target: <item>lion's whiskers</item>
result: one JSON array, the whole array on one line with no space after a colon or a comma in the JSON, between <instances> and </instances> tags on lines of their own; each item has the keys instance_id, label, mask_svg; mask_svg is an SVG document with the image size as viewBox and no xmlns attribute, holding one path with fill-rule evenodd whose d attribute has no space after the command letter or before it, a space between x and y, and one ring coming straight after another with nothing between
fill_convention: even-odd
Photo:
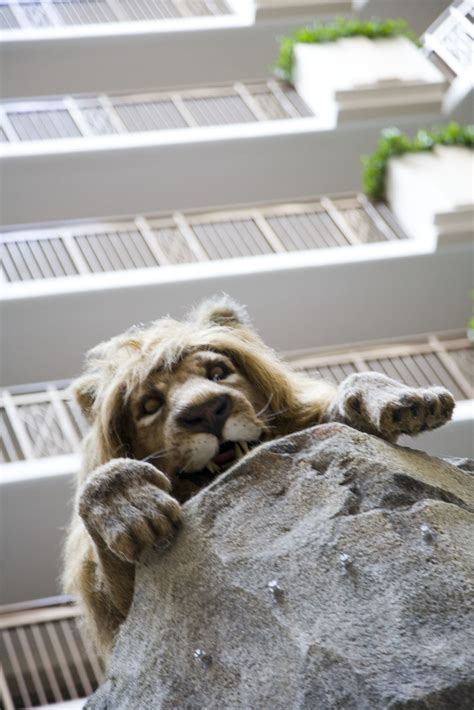
<instances>
[{"instance_id":1,"label":"lion's whiskers","mask_svg":"<svg viewBox=\"0 0 474 710\"><path fill-rule=\"evenodd\" d=\"M284 413L288 411L288 408L284 408L280 410L279 410L268 415L262 418L265 423L269 421L274 419Z\"/></svg>"},{"instance_id":2,"label":"lion's whiskers","mask_svg":"<svg viewBox=\"0 0 474 710\"><path fill-rule=\"evenodd\" d=\"M193 455L191 452L187 457L183 465L181 465L179 469L178 476L179 478L179 473L186 473L187 466L191 463L193 456Z\"/></svg>"},{"instance_id":3,"label":"lion's whiskers","mask_svg":"<svg viewBox=\"0 0 474 710\"><path fill-rule=\"evenodd\" d=\"M141 459L141 461L146 462L152 459L160 458L164 456L170 452L170 449L163 449L152 453Z\"/></svg>"},{"instance_id":4,"label":"lion's whiskers","mask_svg":"<svg viewBox=\"0 0 474 710\"><path fill-rule=\"evenodd\" d=\"M271 393L266 403L262 409L258 412L257 411L256 416L257 418L261 416L268 408L273 398L273 393Z\"/></svg>"}]
</instances>

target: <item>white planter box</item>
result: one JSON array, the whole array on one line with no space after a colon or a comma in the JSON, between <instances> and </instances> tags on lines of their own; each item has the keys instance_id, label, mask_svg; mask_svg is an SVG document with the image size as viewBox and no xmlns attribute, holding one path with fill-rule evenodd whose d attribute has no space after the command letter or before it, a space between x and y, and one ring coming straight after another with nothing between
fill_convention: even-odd
<instances>
[{"instance_id":1,"label":"white planter box","mask_svg":"<svg viewBox=\"0 0 474 710\"><path fill-rule=\"evenodd\" d=\"M460 146L436 146L432 152L408 154L390 161L387 168L386 187L387 200L393 212L408 234L414 238L448 243L468 241L472 240L474 217L474 151Z\"/></svg>"},{"instance_id":2,"label":"white planter box","mask_svg":"<svg viewBox=\"0 0 474 710\"><path fill-rule=\"evenodd\" d=\"M299 94L316 114L330 117L336 122L358 118L404 113L439 112L447 85L445 77L422 53L411 41L404 37L372 40L362 37L354 37L326 43L296 44L295 49L294 84Z\"/></svg>"}]
</instances>

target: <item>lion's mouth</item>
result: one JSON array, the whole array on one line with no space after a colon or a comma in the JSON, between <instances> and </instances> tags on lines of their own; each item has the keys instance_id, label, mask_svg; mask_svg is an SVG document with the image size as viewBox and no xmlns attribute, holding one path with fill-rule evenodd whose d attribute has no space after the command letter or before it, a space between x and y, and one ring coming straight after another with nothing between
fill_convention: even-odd
<instances>
[{"instance_id":1,"label":"lion's mouth","mask_svg":"<svg viewBox=\"0 0 474 710\"><path fill-rule=\"evenodd\" d=\"M240 459L249 452L249 445L246 441L237 442L229 441L223 443L219 448L218 452L207 466L211 471L213 470L217 473L224 469L233 462Z\"/></svg>"},{"instance_id":2,"label":"lion's mouth","mask_svg":"<svg viewBox=\"0 0 474 710\"><path fill-rule=\"evenodd\" d=\"M255 446L260 442L256 441L252 442L242 441L227 441L220 445L219 449L215 456L209 461L203 469L193 472L178 471L176 475L180 479L189 480L201 485L208 483L215 477L227 469L236 462L242 458Z\"/></svg>"}]
</instances>

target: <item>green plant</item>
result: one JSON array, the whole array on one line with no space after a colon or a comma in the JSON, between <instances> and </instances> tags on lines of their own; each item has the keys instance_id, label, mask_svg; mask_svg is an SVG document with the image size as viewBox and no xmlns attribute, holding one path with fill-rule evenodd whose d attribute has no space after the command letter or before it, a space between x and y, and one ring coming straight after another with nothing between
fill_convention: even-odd
<instances>
[{"instance_id":1,"label":"green plant","mask_svg":"<svg viewBox=\"0 0 474 710\"><path fill-rule=\"evenodd\" d=\"M385 196L385 186L387 165L390 159L408 153L414 153L432 150L435 145L459 145L474 148L474 126L461 126L455 123L451 123L445 126L435 128L430 131L420 130L412 140L395 128L386 129L382 134L375 152L370 156L362 157L363 168L362 175L363 188L366 195L375 200L383 200Z\"/></svg>"},{"instance_id":2,"label":"green plant","mask_svg":"<svg viewBox=\"0 0 474 710\"><path fill-rule=\"evenodd\" d=\"M405 36L418 45L418 39L404 19L389 19L382 21L375 20L363 21L348 19L339 17L328 23L318 23L311 27L302 28L290 35L280 39L280 50L278 59L275 65L275 70L279 77L291 81L293 72L294 54L294 46L298 43L318 43L333 42L341 38L364 36L372 39Z\"/></svg>"},{"instance_id":3,"label":"green plant","mask_svg":"<svg viewBox=\"0 0 474 710\"><path fill-rule=\"evenodd\" d=\"M468 324L468 332L467 332L469 340L473 341L474 343L474 312L473 314L470 318ZM472 303L472 307L474 310L474 290L471 290L470 295Z\"/></svg>"}]
</instances>

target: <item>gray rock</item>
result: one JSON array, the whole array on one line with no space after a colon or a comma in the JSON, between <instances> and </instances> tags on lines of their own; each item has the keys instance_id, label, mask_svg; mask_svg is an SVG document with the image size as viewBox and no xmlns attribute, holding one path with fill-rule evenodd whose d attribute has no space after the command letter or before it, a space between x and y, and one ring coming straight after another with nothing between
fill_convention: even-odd
<instances>
[{"instance_id":1,"label":"gray rock","mask_svg":"<svg viewBox=\"0 0 474 710\"><path fill-rule=\"evenodd\" d=\"M463 470L423 453L395 446L337 423L319 426L260 447L185 505L185 523L175 542L166 549L150 553L137 570L135 599L112 658L109 682L90 700L88 707L118 710L165 709L325 710L330 709L473 709L474 691L474 478Z\"/></svg>"}]
</instances>

